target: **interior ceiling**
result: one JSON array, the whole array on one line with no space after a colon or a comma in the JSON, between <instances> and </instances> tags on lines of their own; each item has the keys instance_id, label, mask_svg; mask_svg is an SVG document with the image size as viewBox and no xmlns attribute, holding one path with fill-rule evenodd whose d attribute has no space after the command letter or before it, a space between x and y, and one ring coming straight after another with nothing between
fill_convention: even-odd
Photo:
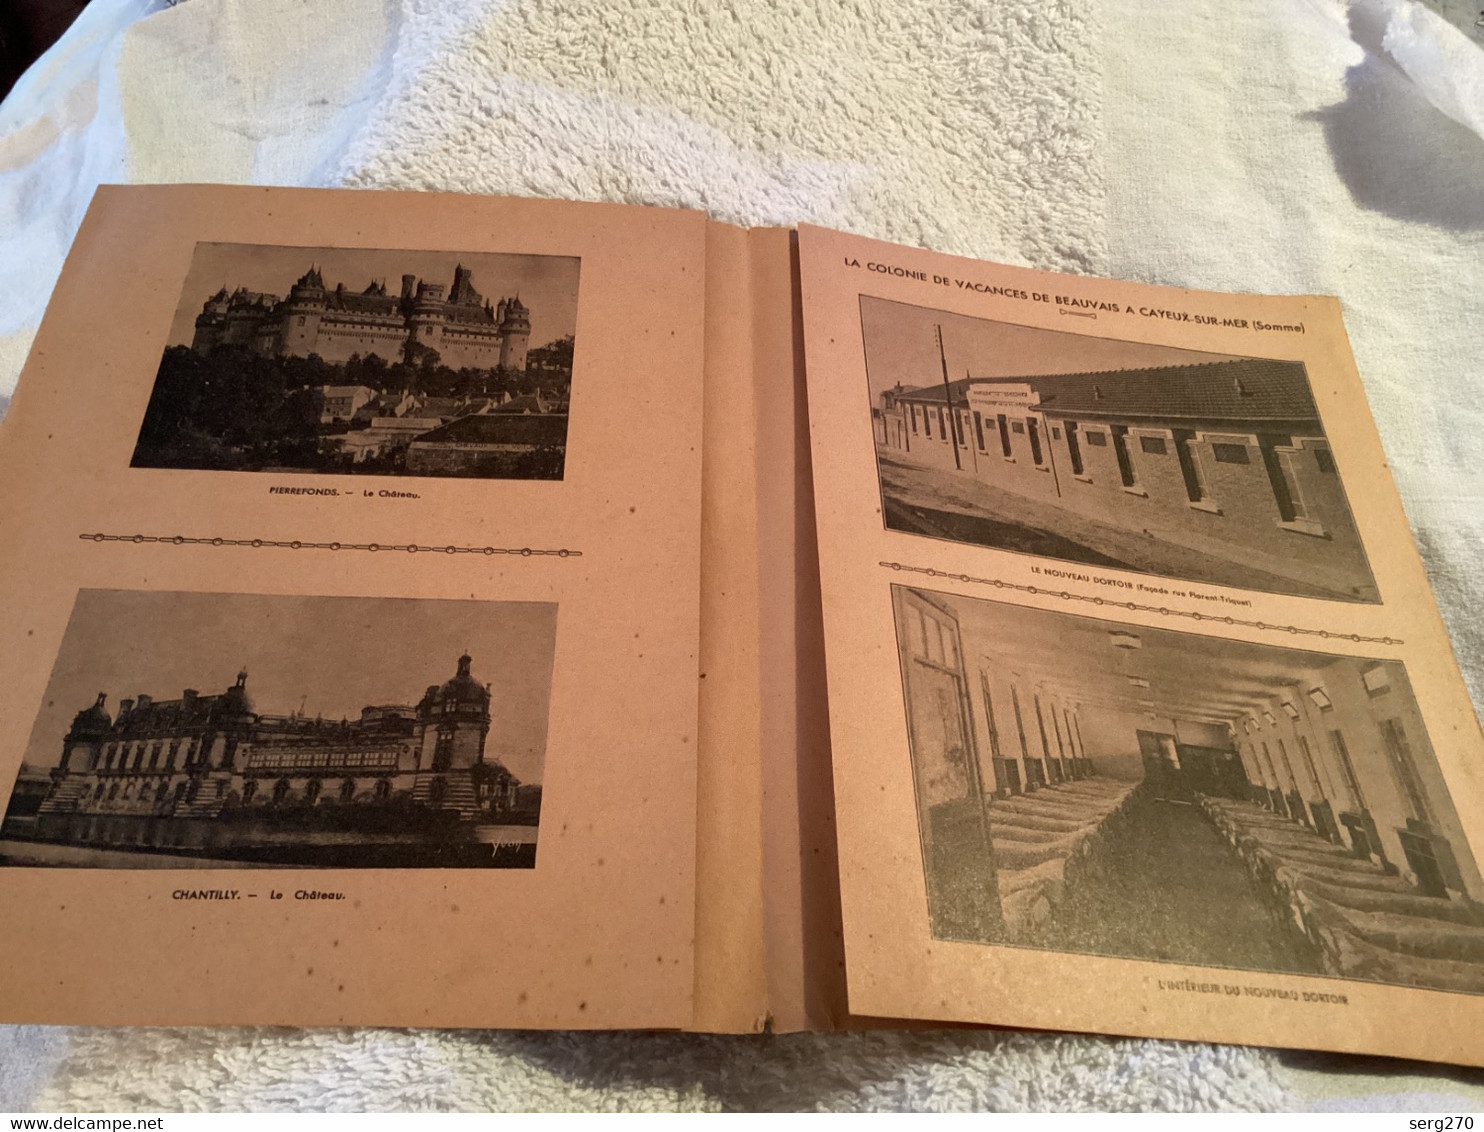
<instances>
[{"instance_id":1,"label":"interior ceiling","mask_svg":"<svg viewBox=\"0 0 1484 1132\"><path fill-rule=\"evenodd\" d=\"M1140 714L1149 712L1204 722L1227 722L1262 710L1276 693L1303 694L1323 680L1324 670L1338 660L1334 656L1026 608L987 600L934 593L930 596L959 617L963 648L972 676L977 666L998 667L1055 693L1070 703ZM1116 631L1138 636L1139 648L1115 648L1109 633ZM1130 684L1130 675L1148 680L1148 688Z\"/></svg>"}]
</instances>

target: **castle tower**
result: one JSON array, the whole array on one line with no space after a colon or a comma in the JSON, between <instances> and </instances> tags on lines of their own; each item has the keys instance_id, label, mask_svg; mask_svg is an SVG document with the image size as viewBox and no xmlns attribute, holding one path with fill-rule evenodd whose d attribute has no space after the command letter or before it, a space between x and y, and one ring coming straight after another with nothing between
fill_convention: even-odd
<instances>
[{"instance_id":1,"label":"castle tower","mask_svg":"<svg viewBox=\"0 0 1484 1132\"><path fill-rule=\"evenodd\" d=\"M471 677L471 657L466 653L458 659L456 674L440 686L430 686L417 707L417 774L413 800L431 808L457 810L464 818L473 818L478 812L476 777L484 768L484 748L490 724L490 692Z\"/></svg>"},{"instance_id":2,"label":"castle tower","mask_svg":"<svg viewBox=\"0 0 1484 1132\"><path fill-rule=\"evenodd\" d=\"M305 357L317 352L320 323L326 308L326 298L323 280L317 268L312 267L294 284L284 305L285 312L277 352L283 356Z\"/></svg>"},{"instance_id":3,"label":"castle tower","mask_svg":"<svg viewBox=\"0 0 1484 1132\"><path fill-rule=\"evenodd\" d=\"M499 328L501 343L499 363L501 369L525 372L530 329L529 310L516 298L502 301Z\"/></svg>"},{"instance_id":4,"label":"castle tower","mask_svg":"<svg viewBox=\"0 0 1484 1132\"><path fill-rule=\"evenodd\" d=\"M76 714L64 741L64 751L57 770L64 772L85 772L93 768L101 741L110 733L113 722L105 709L106 693L100 692L92 706Z\"/></svg>"},{"instance_id":5,"label":"castle tower","mask_svg":"<svg viewBox=\"0 0 1484 1132\"><path fill-rule=\"evenodd\" d=\"M420 346L441 352L443 345L443 330L447 320L444 288L442 284L418 282L408 316L407 361L414 362L414 346Z\"/></svg>"}]
</instances>

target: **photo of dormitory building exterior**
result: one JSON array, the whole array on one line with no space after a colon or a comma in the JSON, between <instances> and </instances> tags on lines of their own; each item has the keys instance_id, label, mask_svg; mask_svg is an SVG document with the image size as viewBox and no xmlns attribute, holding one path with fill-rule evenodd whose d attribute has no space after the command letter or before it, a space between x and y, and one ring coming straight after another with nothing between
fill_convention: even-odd
<instances>
[{"instance_id":1,"label":"photo of dormitory building exterior","mask_svg":"<svg viewBox=\"0 0 1484 1132\"><path fill-rule=\"evenodd\" d=\"M170 868L239 865L307 867L533 867L541 799L540 760L530 734L512 734L504 689L480 681L472 655L409 658L406 670L439 677L423 690L355 674L353 664L307 685L296 704L261 703L244 668L227 687L164 689L145 663L128 696L106 689L75 711L66 727L40 722L0 825L0 864L73 867ZM376 700L335 719L304 710L304 703L323 699L326 685L403 698ZM362 599L322 599L322 618L379 615L383 633L396 612ZM86 608L102 611L138 596L93 593ZM292 600L235 597L233 609L259 609ZM522 778L500 756L513 746L525 748ZM281 687L284 665L269 662L260 678ZM169 595L209 612L213 595ZM485 670L500 670L509 660L486 657ZM220 660L202 669L220 671Z\"/></svg>"},{"instance_id":2,"label":"photo of dormitory building exterior","mask_svg":"<svg viewBox=\"0 0 1484 1132\"><path fill-rule=\"evenodd\" d=\"M933 934L945 938L1220 967L1318 974L1484 994L1484 886L1401 663L1209 638L898 586L893 591L907 727Z\"/></svg>"},{"instance_id":3,"label":"photo of dormitory building exterior","mask_svg":"<svg viewBox=\"0 0 1484 1132\"><path fill-rule=\"evenodd\" d=\"M1138 355L1126 349L1117 367L1099 365L1098 340L1055 335L1087 345L1085 369L976 376L976 364L994 354L983 333L967 349L952 327L943 330L944 353L878 392L872 410L886 526L892 529L1197 581L1344 600L1377 601L1378 594L1302 364L1145 348L1148 359L1169 358L1160 364L1137 364ZM919 312L899 329L934 342L933 312ZM945 382L949 349L968 374Z\"/></svg>"},{"instance_id":4,"label":"photo of dormitory building exterior","mask_svg":"<svg viewBox=\"0 0 1484 1132\"><path fill-rule=\"evenodd\" d=\"M514 292L496 300L475 288L475 270L451 257L417 256L418 265L447 258L450 283L403 271L399 292L390 291L383 276L363 284L327 281L327 268L311 257L343 262L363 278L367 271L397 267L407 253L357 253L353 258L327 250L241 248L238 257L267 252L286 267L290 253L299 263L284 295L224 284L195 305L189 331L178 325L174 334L184 339L165 349L132 463L140 467L561 479L566 446L578 261L536 256L475 257L510 262L504 274L518 277L540 271L545 291L567 287L557 310L540 310ZM267 266L233 262L234 245L200 245L218 276L273 277ZM547 316L537 345L532 346L533 324ZM192 303L189 281L181 305Z\"/></svg>"}]
</instances>

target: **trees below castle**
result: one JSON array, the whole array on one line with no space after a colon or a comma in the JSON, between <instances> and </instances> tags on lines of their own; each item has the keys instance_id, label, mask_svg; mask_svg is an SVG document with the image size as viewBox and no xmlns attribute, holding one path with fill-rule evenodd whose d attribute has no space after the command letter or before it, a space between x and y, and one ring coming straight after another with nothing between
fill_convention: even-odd
<instances>
[{"instance_id":1,"label":"trees below castle","mask_svg":"<svg viewBox=\"0 0 1484 1132\"><path fill-rule=\"evenodd\" d=\"M413 345L397 360L357 354L338 364L319 357L266 356L244 345L221 345L203 353L183 345L165 349L134 452L133 466L242 470L269 468L397 474L401 452L385 446L349 456L342 440L351 429L364 428L375 418L447 419L492 408L516 398L539 393L546 412L564 413L571 382L573 339L570 335L529 351L525 370L448 367L435 349ZM337 399L354 403L342 408Z\"/></svg>"}]
</instances>

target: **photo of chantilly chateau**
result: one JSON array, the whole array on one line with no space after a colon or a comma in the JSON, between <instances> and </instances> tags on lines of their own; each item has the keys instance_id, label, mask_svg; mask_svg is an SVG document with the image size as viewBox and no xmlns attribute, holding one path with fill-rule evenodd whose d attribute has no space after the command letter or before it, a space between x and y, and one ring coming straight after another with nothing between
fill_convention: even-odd
<instances>
[{"instance_id":1,"label":"photo of chantilly chateau","mask_svg":"<svg viewBox=\"0 0 1484 1132\"><path fill-rule=\"evenodd\" d=\"M133 467L250 471L560 480L563 476L577 315L579 259L569 257L199 243L195 249L132 458Z\"/></svg>"},{"instance_id":2,"label":"photo of chantilly chateau","mask_svg":"<svg viewBox=\"0 0 1484 1132\"><path fill-rule=\"evenodd\" d=\"M80 591L0 828L0 865L139 868L238 867L534 867L557 612L553 604L88 590Z\"/></svg>"},{"instance_id":3,"label":"photo of chantilly chateau","mask_svg":"<svg viewBox=\"0 0 1484 1132\"><path fill-rule=\"evenodd\" d=\"M1009 324L861 296L861 314L884 522L888 529L1065 560L1253 590L1359 602L1377 602L1380 598L1301 362L1213 354Z\"/></svg>"},{"instance_id":4,"label":"photo of chantilly chateau","mask_svg":"<svg viewBox=\"0 0 1484 1132\"><path fill-rule=\"evenodd\" d=\"M910 755L934 937L1213 967L1308 974L1484 994L1484 884L1401 663L1207 637L898 586L893 595Z\"/></svg>"}]
</instances>

